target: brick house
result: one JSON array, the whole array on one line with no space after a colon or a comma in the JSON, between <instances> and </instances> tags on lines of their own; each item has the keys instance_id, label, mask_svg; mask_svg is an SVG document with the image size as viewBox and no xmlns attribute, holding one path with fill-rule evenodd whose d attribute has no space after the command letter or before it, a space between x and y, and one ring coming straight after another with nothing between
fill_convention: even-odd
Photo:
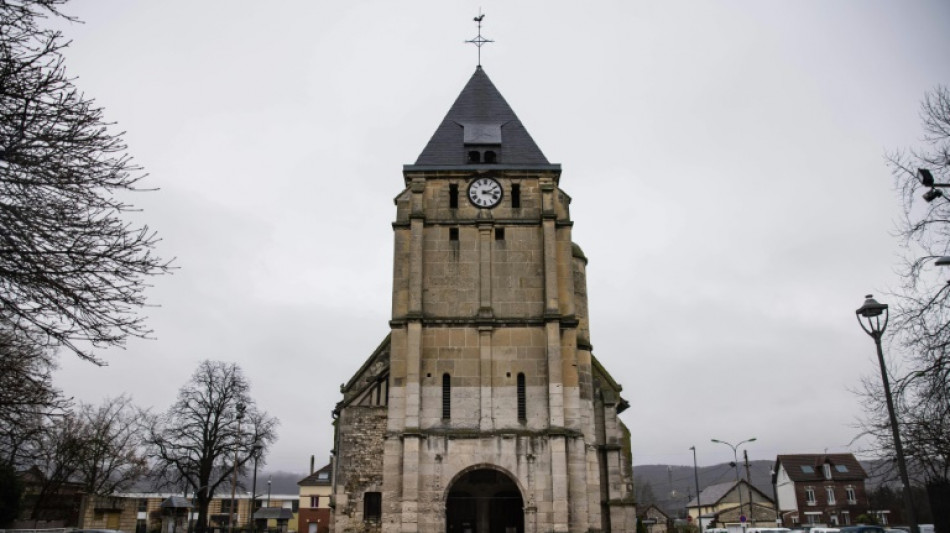
<instances>
[{"instance_id":1,"label":"brick house","mask_svg":"<svg viewBox=\"0 0 950 533\"><path fill-rule=\"evenodd\" d=\"M301 533L329 533L330 517L330 497L332 493L332 482L331 478L332 466L328 464L298 482L300 502L297 531Z\"/></svg>"},{"instance_id":2,"label":"brick house","mask_svg":"<svg viewBox=\"0 0 950 533\"><path fill-rule=\"evenodd\" d=\"M801 525L814 526L821 525L834 527L854 524L857 517L868 512L868 500L865 485L867 474L853 454L796 454L777 456L772 479L784 525L790 527Z\"/></svg>"}]
</instances>

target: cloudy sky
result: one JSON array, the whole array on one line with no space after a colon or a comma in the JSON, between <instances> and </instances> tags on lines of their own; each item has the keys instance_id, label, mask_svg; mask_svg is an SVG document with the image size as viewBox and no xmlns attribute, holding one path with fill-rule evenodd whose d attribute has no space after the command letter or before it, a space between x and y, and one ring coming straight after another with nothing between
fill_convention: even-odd
<instances>
[{"instance_id":1,"label":"cloudy sky","mask_svg":"<svg viewBox=\"0 0 950 533\"><path fill-rule=\"evenodd\" d=\"M258 405L281 420L280 437L268 460L268 469L306 472L310 455L325 463L331 447L331 413L340 388L387 333L391 292L393 199L402 189L401 165L413 163L476 66L474 15L485 12L483 66L550 161L563 165L561 187L573 197L574 237L587 256L594 354L609 368L632 405L622 416L633 434L635 464L691 464L694 444L702 466L732 459L730 450L710 438L736 442L754 436L750 459L774 459L776 454L857 451L855 422L862 412L853 390L862 376L877 376L873 344L853 318L865 294L894 288L900 248L892 234L900 212L884 153L920 144L919 102L927 90L950 81L950 4L944 1L735 1L419 1L285 2L96 0L66 7L85 23L66 25L68 70L125 133L130 152L149 173L146 185L161 190L134 197L145 221L162 235L161 253L176 258L177 272L155 281L147 312L157 340L132 340L126 349L105 351L103 369L64 355L56 382L69 394L92 403L126 391L140 405L164 411L203 358L238 362L249 376Z\"/></svg>"}]
</instances>

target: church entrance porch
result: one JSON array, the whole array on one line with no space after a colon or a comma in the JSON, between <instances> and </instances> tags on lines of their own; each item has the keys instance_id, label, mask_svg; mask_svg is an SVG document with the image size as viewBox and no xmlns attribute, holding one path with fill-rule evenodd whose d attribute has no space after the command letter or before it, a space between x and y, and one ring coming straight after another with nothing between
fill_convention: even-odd
<instances>
[{"instance_id":1,"label":"church entrance porch","mask_svg":"<svg viewBox=\"0 0 950 533\"><path fill-rule=\"evenodd\" d=\"M446 500L446 533L524 533L524 505L522 496L515 482L505 473L487 468L482 468L465 473L459 477L451 487Z\"/></svg>"}]
</instances>

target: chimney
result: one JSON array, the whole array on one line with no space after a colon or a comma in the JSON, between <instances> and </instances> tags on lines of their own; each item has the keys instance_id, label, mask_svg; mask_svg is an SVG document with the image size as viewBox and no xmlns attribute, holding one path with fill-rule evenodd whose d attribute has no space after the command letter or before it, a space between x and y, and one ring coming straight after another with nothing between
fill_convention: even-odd
<instances>
[{"instance_id":1,"label":"chimney","mask_svg":"<svg viewBox=\"0 0 950 533\"><path fill-rule=\"evenodd\" d=\"M314 471L314 462L315 460L314 455L311 455L310 462L310 474L312 475Z\"/></svg>"}]
</instances>

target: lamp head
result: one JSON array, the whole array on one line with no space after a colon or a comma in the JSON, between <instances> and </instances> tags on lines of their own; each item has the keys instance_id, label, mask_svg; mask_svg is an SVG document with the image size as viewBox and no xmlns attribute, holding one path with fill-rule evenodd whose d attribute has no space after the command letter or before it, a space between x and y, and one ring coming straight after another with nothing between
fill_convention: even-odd
<instances>
[{"instance_id":1,"label":"lamp head","mask_svg":"<svg viewBox=\"0 0 950 533\"><path fill-rule=\"evenodd\" d=\"M933 187L934 183L934 179L931 173L928 169L918 168L918 178L922 185L926 187Z\"/></svg>"},{"instance_id":2,"label":"lamp head","mask_svg":"<svg viewBox=\"0 0 950 533\"><path fill-rule=\"evenodd\" d=\"M950 256L942 256L936 260L934 264L938 266L950 266Z\"/></svg>"},{"instance_id":3,"label":"lamp head","mask_svg":"<svg viewBox=\"0 0 950 533\"><path fill-rule=\"evenodd\" d=\"M873 295L866 295L866 299L864 303L860 308L856 310L856 314L866 318L870 318L879 316L886 311L888 308L887 304L882 304L873 299Z\"/></svg>"},{"instance_id":4,"label":"lamp head","mask_svg":"<svg viewBox=\"0 0 950 533\"><path fill-rule=\"evenodd\" d=\"M889 313L887 304L882 304L873 299L872 295L869 294L861 307L855 311L859 324L866 333L874 338L876 342L880 342L880 338L887 326Z\"/></svg>"},{"instance_id":5,"label":"lamp head","mask_svg":"<svg viewBox=\"0 0 950 533\"><path fill-rule=\"evenodd\" d=\"M931 202L937 198L942 197L943 195L942 191L938 189L933 189L933 188L923 194L923 198L927 203Z\"/></svg>"}]
</instances>

